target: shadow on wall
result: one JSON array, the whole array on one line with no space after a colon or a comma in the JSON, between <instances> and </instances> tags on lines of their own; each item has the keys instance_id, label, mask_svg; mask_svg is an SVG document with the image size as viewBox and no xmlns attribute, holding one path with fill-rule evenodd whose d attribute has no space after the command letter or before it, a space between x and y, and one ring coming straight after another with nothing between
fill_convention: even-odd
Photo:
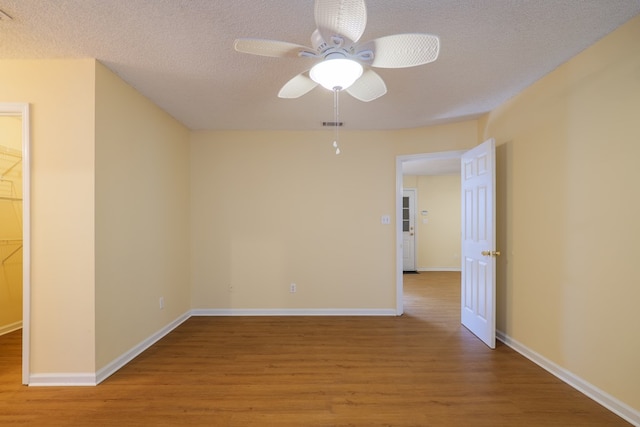
<instances>
[{"instance_id":1,"label":"shadow on wall","mask_svg":"<svg viewBox=\"0 0 640 427\"><path fill-rule=\"evenodd\" d=\"M512 190L510 185L512 177L511 169L513 165L513 143L512 141L496 146L496 247L500 249L502 256L496 258L496 328L504 333L508 332L508 308L510 307L508 289L507 283L511 283L512 273L509 263L510 253L510 245L508 231L510 229L509 224L511 217L507 200L510 200L510 194Z\"/></svg>"}]
</instances>

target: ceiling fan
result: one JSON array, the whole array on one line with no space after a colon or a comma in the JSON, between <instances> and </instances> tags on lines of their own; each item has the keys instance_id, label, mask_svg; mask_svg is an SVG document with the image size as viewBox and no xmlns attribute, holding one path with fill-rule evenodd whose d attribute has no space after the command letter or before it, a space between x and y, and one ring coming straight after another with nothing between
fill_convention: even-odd
<instances>
[{"instance_id":1,"label":"ceiling fan","mask_svg":"<svg viewBox=\"0 0 640 427\"><path fill-rule=\"evenodd\" d=\"M391 35L363 43L358 43L365 29L367 18L365 0L315 0L315 20L317 28L311 35L311 47L286 42L260 39L240 38L235 40L234 47L239 52L272 57L300 57L313 58L319 60L314 66L289 80L281 89L278 95L281 98L297 98L307 93L319 85L335 92L345 91L358 100L366 102L374 100L385 94L388 90L383 80L372 68L401 68L417 66L431 62L437 59L439 51L439 38L433 35L416 33Z\"/></svg>"}]
</instances>

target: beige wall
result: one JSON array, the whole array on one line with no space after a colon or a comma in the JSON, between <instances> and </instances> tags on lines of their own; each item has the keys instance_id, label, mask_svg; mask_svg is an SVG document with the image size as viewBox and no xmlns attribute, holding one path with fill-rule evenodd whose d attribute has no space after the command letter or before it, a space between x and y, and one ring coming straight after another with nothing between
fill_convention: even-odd
<instances>
[{"instance_id":1,"label":"beige wall","mask_svg":"<svg viewBox=\"0 0 640 427\"><path fill-rule=\"evenodd\" d=\"M188 311L190 307L189 268L189 134L186 128L152 103L98 62L96 69L96 294L96 369L100 369ZM160 310L159 297L164 297L165 308Z\"/></svg>"},{"instance_id":2,"label":"beige wall","mask_svg":"<svg viewBox=\"0 0 640 427\"><path fill-rule=\"evenodd\" d=\"M22 323L22 282L23 278L22 269L22 203L18 201L4 200L0 199L0 334L14 329ZM22 198L22 166L14 166L21 158L1 154L2 153L11 154L20 156L22 148L22 122L19 116L0 116L0 158L7 160L1 163L0 170L3 180L0 184L0 197Z\"/></svg>"},{"instance_id":3,"label":"beige wall","mask_svg":"<svg viewBox=\"0 0 640 427\"><path fill-rule=\"evenodd\" d=\"M640 171L636 163L640 155L640 17L636 18L562 66L486 117L482 138L495 137L497 141L498 229L498 247L504 253L498 260L498 329L536 352L640 411L640 341L638 335L637 304L640 299L639 280L635 273L638 252L636 240L640 234L640 200L637 196Z\"/></svg>"},{"instance_id":4,"label":"beige wall","mask_svg":"<svg viewBox=\"0 0 640 427\"><path fill-rule=\"evenodd\" d=\"M92 375L189 309L190 303L197 308L272 308L395 308L394 227L380 225L380 215L395 213L395 155L461 149L476 144L477 125L475 121L419 129L388 132L343 132L343 155L334 156L329 133L247 132L194 133L189 147L189 132L93 60L3 60L0 65L0 101L31 103L32 196L31 375ZM299 292L292 298L287 288L291 281L299 282ZM158 298L165 297L166 309L159 310ZM188 170L197 182L190 188ZM190 201L189 189L198 196ZM189 254L189 238L195 254Z\"/></svg>"},{"instance_id":5,"label":"beige wall","mask_svg":"<svg viewBox=\"0 0 640 427\"><path fill-rule=\"evenodd\" d=\"M422 176L404 176L403 181L405 188L417 188L417 202L415 224L416 231L417 269L425 271L444 271L460 269L460 258L461 242L460 237L461 215L461 184L459 175L447 175L431 176L426 175ZM423 215L421 211L427 211L427 215Z\"/></svg>"},{"instance_id":6,"label":"beige wall","mask_svg":"<svg viewBox=\"0 0 640 427\"><path fill-rule=\"evenodd\" d=\"M89 373L94 371L95 364L94 297L94 171L94 78L95 61L87 59L79 60L0 60L0 101L5 102L28 102L31 106L31 231L31 370L33 374L48 373Z\"/></svg>"},{"instance_id":7,"label":"beige wall","mask_svg":"<svg viewBox=\"0 0 640 427\"><path fill-rule=\"evenodd\" d=\"M124 83L95 60L88 60L0 61L0 101L5 102L29 102L31 106L31 236L31 374L91 375L189 310L189 240L188 130ZM165 308L160 310L158 304L159 297L165 297Z\"/></svg>"},{"instance_id":8,"label":"beige wall","mask_svg":"<svg viewBox=\"0 0 640 427\"><path fill-rule=\"evenodd\" d=\"M331 148L331 135L327 132L193 132L191 145L192 303L193 308L256 309L395 309L395 226L380 224L381 215L395 216L395 155L454 150L470 147L477 143L477 121L421 129L381 132L342 132L341 137L342 154L336 156ZM289 293L289 283L297 283L297 294Z\"/></svg>"}]
</instances>

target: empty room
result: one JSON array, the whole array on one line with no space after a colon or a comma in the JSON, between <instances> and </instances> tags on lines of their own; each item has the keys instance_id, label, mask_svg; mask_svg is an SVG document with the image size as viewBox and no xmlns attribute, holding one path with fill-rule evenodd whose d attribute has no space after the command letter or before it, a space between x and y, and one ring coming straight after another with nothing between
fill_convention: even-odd
<instances>
[{"instance_id":1,"label":"empty room","mask_svg":"<svg viewBox=\"0 0 640 427\"><path fill-rule=\"evenodd\" d=\"M634 266L640 232L638 194L640 146L640 3L636 0L493 1L425 1L339 0L291 1L139 0L0 0L0 425L28 425L415 426L611 426L640 425L640 343L635 308L640 292ZM454 164L446 179L435 178L439 162ZM442 186L455 207L442 210ZM431 173L410 169L423 161Z\"/></svg>"}]
</instances>

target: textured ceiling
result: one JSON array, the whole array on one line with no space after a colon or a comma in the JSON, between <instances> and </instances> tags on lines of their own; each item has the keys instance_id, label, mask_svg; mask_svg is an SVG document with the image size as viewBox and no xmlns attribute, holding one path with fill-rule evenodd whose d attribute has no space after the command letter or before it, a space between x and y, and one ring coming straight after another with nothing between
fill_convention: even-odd
<instances>
[{"instance_id":1,"label":"textured ceiling","mask_svg":"<svg viewBox=\"0 0 640 427\"><path fill-rule=\"evenodd\" d=\"M309 38L314 28L313 0L0 0L0 9L14 19L0 19L0 58L96 58L145 95L191 129L320 129L322 121L332 121L333 103L331 93L318 87L300 99L288 100L276 97L280 87L293 76L309 67L309 60L297 58L269 58L243 54L233 51L233 40L239 37L265 38L309 45ZM341 119L349 129L390 129L416 127L477 116L494 108L640 12L640 0L386 0L367 0L368 19L363 41L391 34L417 32L439 35L442 50L437 62L409 69L377 69L389 88L386 95L369 103L358 102L347 95L341 97Z\"/></svg>"}]
</instances>

